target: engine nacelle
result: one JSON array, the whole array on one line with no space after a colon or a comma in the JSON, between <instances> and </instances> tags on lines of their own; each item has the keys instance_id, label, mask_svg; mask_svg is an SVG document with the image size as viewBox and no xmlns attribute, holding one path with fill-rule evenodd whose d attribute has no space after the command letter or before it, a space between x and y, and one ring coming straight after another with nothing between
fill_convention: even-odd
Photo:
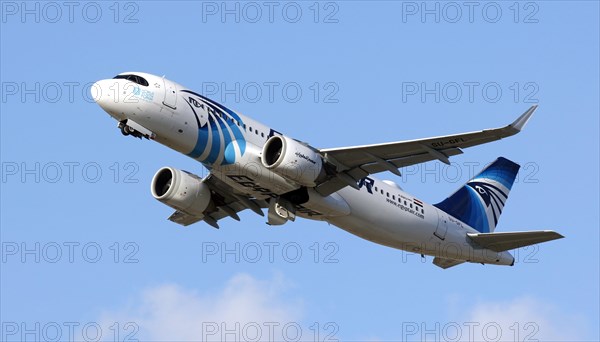
<instances>
[{"instance_id":1,"label":"engine nacelle","mask_svg":"<svg viewBox=\"0 0 600 342\"><path fill-rule=\"evenodd\" d=\"M261 159L262 164L268 169L287 179L291 180L301 185L311 187L315 186L317 180L324 176L323 161L321 155L309 147L290 138L283 136L273 136L268 139L263 148Z\"/></svg>"},{"instance_id":2,"label":"engine nacelle","mask_svg":"<svg viewBox=\"0 0 600 342\"><path fill-rule=\"evenodd\" d=\"M162 167L154 176L151 183L151 191L154 198L167 205L177 210L196 216L203 216L203 212L211 205L211 193L209 188L206 184L202 183L199 177L190 173L170 167Z\"/></svg>"}]
</instances>

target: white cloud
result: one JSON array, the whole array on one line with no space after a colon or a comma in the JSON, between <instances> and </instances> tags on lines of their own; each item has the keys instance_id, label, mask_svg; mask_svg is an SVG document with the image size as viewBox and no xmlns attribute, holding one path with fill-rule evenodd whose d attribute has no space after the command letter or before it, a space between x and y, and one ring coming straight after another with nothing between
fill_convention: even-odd
<instances>
[{"instance_id":1,"label":"white cloud","mask_svg":"<svg viewBox=\"0 0 600 342\"><path fill-rule=\"evenodd\" d=\"M520 297L509 301L501 302L479 302L470 309L464 321L478 323L474 330L476 335L470 340L499 341L575 341L583 340L584 318L580 316L560 310L552 304L546 303L532 297ZM468 340L469 336L463 336L463 340ZM466 326L462 332L468 332Z\"/></svg>"},{"instance_id":2,"label":"white cloud","mask_svg":"<svg viewBox=\"0 0 600 342\"><path fill-rule=\"evenodd\" d=\"M212 293L199 293L174 284L167 284L147 289L124 309L114 312L107 312L102 315L103 326L109 326L118 321L122 327L127 322L133 322L140 329L132 337L141 340L164 341L193 341L254 340L258 333L261 340L274 339L281 339L284 325L288 324L287 336L294 336L301 314L301 301L283 301L280 297L286 286L282 277L275 277L271 280L263 281L246 274L239 274L230 279L222 288ZM121 330L121 336L131 333L133 328ZM231 330L227 336L225 330ZM276 326L269 322L276 322Z\"/></svg>"},{"instance_id":3,"label":"white cloud","mask_svg":"<svg viewBox=\"0 0 600 342\"><path fill-rule=\"evenodd\" d=\"M401 335L396 339L403 341L506 341L514 342L521 341L584 341L589 333L588 321L583 316L558 308L554 305L529 296L525 296L503 301L477 301L471 304L465 304L463 300L453 297L449 297L449 310L451 314L448 318L439 321L411 322L404 322L401 327Z\"/></svg>"},{"instance_id":4,"label":"white cloud","mask_svg":"<svg viewBox=\"0 0 600 342\"><path fill-rule=\"evenodd\" d=\"M129 337L144 341L239 341L252 340L269 341L294 340L299 329L303 341L314 341L312 329L301 321L303 314L301 299L291 300L283 296L288 285L280 275L268 280L260 280L246 274L237 274L216 290L202 293L173 284L166 284L146 289L122 309L104 313L100 321L107 339L113 340L114 322L119 322L121 340L134 329L124 324L132 321L139 330ZM588 319L532 297L521 297L505 301L478 301L471 305L464 305L464 299L451 298L449 305L452 317L444 322L409 323L402 326L402 333L398 340L481 341L554 341L585 340L586 332L590 331ZM355 337L354 340L379 340L372 335L368 338ZM369 330L367 323L364 333L378 333ZM283 327L287 324L289 328L285 333Z\"/></svg>"}]
</instances>

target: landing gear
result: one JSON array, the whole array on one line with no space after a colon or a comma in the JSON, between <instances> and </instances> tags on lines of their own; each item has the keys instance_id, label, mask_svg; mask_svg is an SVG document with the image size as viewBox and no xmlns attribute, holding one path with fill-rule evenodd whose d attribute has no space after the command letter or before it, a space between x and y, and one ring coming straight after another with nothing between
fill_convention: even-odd
<instances>
[{"instance_id":1,"label":"landing gear","mask_svg":"<svg viewBox=\"0 0 600 342\"><path fill-rule=\"evenodd\" d=\"M272 226L275 225L281 225L288 221L295 221L296 215L296 209L294 205L290 202L280 197L276 199L272 198L269 200L268 219L267 224Z\"/></svg>"},{"instance_id":2,"label":"landing gear","mask_svg":"<svg viewBox=\"0 0 600 342\"><path fill-rule=\"evenodd\" d=\"M121 121L118 126L118 127L121 131L121 132L124 136L128 136L130 135L134 137L139 138L146 137L145 135L128 125L126 119L125 121Z\"/></svg>"},{"instance_id":3,"label":"landing gear","mask_svg":"<svg viewBox=\"0 0 600 342\"><path fill-rule=\"evenodd\" d=\"M121 123L123 124L119 125L121 132L124 136L127 136L133 133L133 131L130 127L125 124Z\"/></svg>"}]
</instances>

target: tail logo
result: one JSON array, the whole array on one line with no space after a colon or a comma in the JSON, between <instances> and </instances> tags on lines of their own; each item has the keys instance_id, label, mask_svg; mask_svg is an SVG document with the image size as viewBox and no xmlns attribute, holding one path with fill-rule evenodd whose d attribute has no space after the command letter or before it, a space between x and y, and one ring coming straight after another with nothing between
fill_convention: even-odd
<instances>
[{"instance_id":1,"label":"tail logo","mask_svg":"<svg viewBox=\"0 0 600 342\"><path fill-rule=\"evenodd\" d=\"M497 186L491 184L490 180L486 180L486 182L473 181L466 184L473 189L479 196L485 207L485 211L490 215L487 217L493 217L493 226L496 226L501 213L508 196L506 192L502 190Z\"/></svg>"},{"instance_id":2,"label":"tail logo","mask_svg":"<svg viewBox=\"0 0 600 342\"><path fill-rule=\"evenodd\" d=\"M445 200L435 205L435 206L472 227L482 233L488 233L494 231L507 200L509 193L519 169L519 165L503 157L500 157L491 164L470 181Z\"/></svg>"}]
</instances>

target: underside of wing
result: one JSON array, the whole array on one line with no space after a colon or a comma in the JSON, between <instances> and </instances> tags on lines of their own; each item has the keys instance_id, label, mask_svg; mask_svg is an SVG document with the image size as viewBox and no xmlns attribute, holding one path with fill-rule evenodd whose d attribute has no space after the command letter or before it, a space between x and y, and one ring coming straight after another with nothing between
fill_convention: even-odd
<instances>
[{"instance_id":1,"label":"underside of wing","mask_svg":"<svg viewBox=\"0 0 600 342\"><path fill-rule=\"evenodd\" d=\"M218 221L224 218L229 217L239 221L240 219L237 213L246 209L250 209L259 215L264 216L262 209L269 207L266 201L253 198L246 195L238 193L230 186L212 175L209 175L201 181L210 188L212 201L213 205L206 209L201 216L197 215L192 215L179 210L176 210L168 219L174 222L186 226L201 221L203 221L215 228L219 228Z\"/></svg>"},{"instance_id":2,"label":"underside of wing","mask_svg":"<svg viewBox=\"0 0 600 342\"><path fill-rule=\"evenodd\" d=\"M511 124L504 127L473 132L422 139L361 146L321 149L320 151L328 162L336 167L333 175L316 187L317 191L323 195L327 195L349 185L355 187L358 180L368 175L384 171L390 171L400 176L398 168L434 160L439 160L449 165L449 157L463 153L462 149L494 141L517 134L525 125L536 109L537 105L530 108Z\"/></svg>"}]
</instances>

